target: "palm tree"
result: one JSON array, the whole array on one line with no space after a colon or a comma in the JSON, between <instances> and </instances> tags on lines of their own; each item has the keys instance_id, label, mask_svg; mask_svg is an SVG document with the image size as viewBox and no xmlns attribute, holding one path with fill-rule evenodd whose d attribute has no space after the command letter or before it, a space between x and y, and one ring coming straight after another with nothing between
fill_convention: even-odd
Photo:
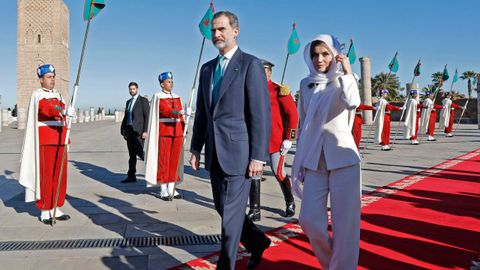
<instances>
[{"instance_id":1,"label":"palm tree","mask_svg":"<svg viewBox=\"0 0 480 270\"><path fill-rule=\"evenodd\" d=\"M374 93L379 93L377 92L381 89L385 89L389 90L389 92L388 96L391 101L396 101L402 97L399 92L403 90L405 88L401 88L400 85L399 77L395 74L389 74L381 72L381 73L377 74L371 81L372 81L372 88L374 91Z\"/></svg>"},{"instance_id":2,"label":"palm tree","mask_svg":"<svg viewBox=\"0 0 480 270\"><path fill-rule=\"evenodd\" d=\"M459 77L463 80L468 80L468 97L471 98L472 90L472 86L471 79L475 78L478 75L473 71L466 71Z\"/></svg>"},{"instance_id":3,"label":"palm tree","mask_svg":"<svg viewBox=\"0 0 480 270\"><path fill-rule=\"evenodd\" d=\"M438 87L440 82L444 83L443 82L442 78L443 76L443 72L436 72L432 74L432 81L434 84L435 88L437 88Z\"/></svg>"}]
</instances>

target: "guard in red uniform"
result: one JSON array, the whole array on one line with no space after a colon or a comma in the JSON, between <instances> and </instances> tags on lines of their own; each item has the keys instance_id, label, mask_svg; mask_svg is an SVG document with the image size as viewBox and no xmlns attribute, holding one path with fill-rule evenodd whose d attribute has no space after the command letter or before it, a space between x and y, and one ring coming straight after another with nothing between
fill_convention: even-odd
<instances>
[{"instance_id":1,"label":"guard in red uniform","mask_svg":"<svg viewBox=\"0 0 480 270\"><path fill-rule=\"evenodd\" d=\"M442 101L443 105L443 110L442 108L439 124L439 128L444 130L446 137L453 137L452 130L453 132L454 117L455 113L454 110L457 109L465 109L465 107L454 104L451 99L452 95L450 92L446 92L445 95L445 99Z\"/></svg>"},{"instance_id":2,"label":"guard in red uniform","mask_svg":"<svg viewBox=\"0 0 480 270\"><path fill-rule=\"evenodd\" d=\"M66 152L63 161L63 169L61 179L60 176L60 170L62 159L64 153L66 130L66 116L74 116L74 108L65 109L65 104L63 99L59 92L54 89L55 85L55 70L52 65L48 64L39 67L37 73L42 88L34 91L30 101L22 154L19 181L26 189L25 198L26 202L35 201L35 206L41 211L40 220L46 224L51 224L54 210L57 206L55 213L56 220L67 220L71 217L63 213L59 208L63 206L66 198L67 176L67 157ZM58 181L61 181L60 188L57 196L57 189ZM58 201L55 207L55 200L58 195Z\"/></svg>"},{"instance_id":3,"label":"guard in red uniform","mask_svg":"<svg viewBox=\"0 0 480 270\"><path fill-rule=\"evenodd\" d=\"M411 89L410 92L410 98L409 98L406 106L404 128L404 133L405 139L409 139L412 145L418 145L419 143L417 139L418 137L419 126L419 122L421 115L421 110L423 106L419 101L418 96L418 89Z\"/></svg>"},{"instance_id":4,"label":"guard in red uniform","mask_svg":"<svg viewBox=\"0 0 480 270\"><path fill-rule=\"evenodd\" d=\"M293 98L288 87L271 81L272 67L275 65L266 60L262 60L265 69L268 85L270 99L271 117L271 133L269 146L270 162L271 169L280 185L285 200L286 206L284 217L292 217L295 213L295 205L294 198L291 191L291 185L290 176L286 174L284 166L285 160L285 156L292 145L292 141L296 140L296 133L298 125L298 112ZM259 221L261 217L260 212L260 179L253 179L250 192L250 210L247 216L253 221Z\"/></svg>"},{"instance_id":5,"label":"guard in red uniform","mask_svg":"<svg viewBox=\"0 0 480 270\"><path fill-rule=\"evenodd\" d=\"M183 197L175 189L175 183L180 182L183 178L183 161L182 157L184 122L181 98L172 92L173 88L173 76L171 72L164 72L159 75L159 80L162 91L154 95L151 103L151 107L146 149L147 153L146 164L146 172L145 177L150 186L160 184L160 198L164 200L170 200Z\"/></svg>"},{"instance_id":6,"label":"guard in red uniform","mask_svg":"<svg viewBox=\"0 0 480 270\"><path fill-rule=\"evenodd\" d=\"M389 104L386 98L388 95L388 89L381 89L380 91L382 96L379 101L376 107L377 113L375 117L375 141L382 146L381 151L390 151L391 149L389 145L390 143L391 118L390 114L392 110L404 110L404 107L399 107Z\"/></svg>"},{"instance_id":7,"label":"guard in red uniform","mask_svg":"<svg viewBox=\"0 0 480 270\"><path fill-rule=\"evenodd\" d=\"M352 133L354 138L355 144L356 144L358 149L359 149L362 133L363 118L362 117L362 111L367 110L374 110L374 106L364 105L366 104L361 104L357 107L355 116L352 128Z\"/></svg>"},{"instance_id":8,"label":"guard in red uniform","mask_svg":"<svg viewBox=\"0 0 480 270\"><path fill-rule=\"evenodd\" d=\"M423 102L422 107L422 113L420 122L421 130L421 134L427 134L427 141L436 141L435 136L434 138L435 132L435 127L437 115L436 109L443 109L443 105L438 105L433 103L433 93L430 91L426 91L426 98Z\"/></svg>"}]
</instances>

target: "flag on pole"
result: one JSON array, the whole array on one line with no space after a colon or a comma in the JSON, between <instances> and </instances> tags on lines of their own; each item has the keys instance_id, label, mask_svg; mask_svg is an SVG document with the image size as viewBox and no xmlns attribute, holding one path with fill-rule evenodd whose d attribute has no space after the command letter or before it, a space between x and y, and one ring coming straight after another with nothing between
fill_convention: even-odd
<instances>
[{"instance_id":1,"label":"flag on pole","mask_svg":"<svg viewBox=\"0 0 480 270\"><path fill-rule=\"evenodd\" d=\"M206 38L210 40L212 39L211 26L212 21L214 13L214 9L213 2L212 0L208 9L199 24L199 28L202 35Z\"/></svg>"},{"instance_id":2,"label":"flag on pole","mask_svg":"<svg viewBox=\"0 0 480 270\"><path fill-rule=\"evenodd\" d=\"M475 89L477 84L477 79L475 76L472 81L472 84Z\"/></svg>"},{"instance_id":3,"label":"flag on pole","mask_svg":"<svg viewBox=\"0 0 480 270\"><path fill-rule=\"evenodd\" d=\"M456 83L454 82L458 81L458 77L459 79L458 75L458 71L456 68L455 73L455 75L454 75L452 83Z\"/></svg>"},{"instance_id":4,"label":"flag on pole","mask_svg":"<svg viewBox=\"0 0 480 270\"><path fill-rule=\"evenodd\" d=\"M448 69L447 71L447 67L446 65L443 71L442 78L443 81L447 81L449 78Z\"/></svg>"},{"instance_id":5,"label":"flag on pole","mask_svg":"<svg viewBox=\"0 0 480 270\"><path fill-rule=\"evenodd\" d=\"M300 43L298 35L296 29L296 23L293 23L293 29L290 37L288 41L288 49L287 47L288 53L290 55L294 54L298 51L300 47Z\"/></svg>"},{"instance_id":6,"label":"flag on pole","mask_svg":"<svg viewBox=\"0 0 480 270\"><path fill-rule=\"evenodd\" d=\"M398 71L399 65L397 58L398 52L397 52L394 57L390 62L388 66L389 70L394 73Z\"/></svg>"},{"instance_id":7,"label":"flag on pole","mask_svg":"<svg viewBox=\"0 0 480 270\"><path fill-rule=\"evenodd\" d=\"M83 16L85 21L87 21L93 19L105 6L104 0L86 0L85 3ZM93 7L93 11L92 9Z\"/></svg>"},{"instance_id":8,"label":"flag on pole","mask_svg":"<svg viewBox=\"0 0 480 270\"><path fill-rule=\"evenodd\" d=\"M421 64L420 60L419 60L414 70L414 76L419 76L421 73Z\"/></svg>"},{"instance_id":9,"label":"flag on pole","mask_svg":"<svg viewBox=\"0 0 480 270\"><path fill-rule=\"evenodd\" d=\"M349 59L350 64L353 64L356 60L356 56L357 58L354 45L352 38L350 41L350 46L348 51L347 56Z\"/></svg>"}]
</instances>

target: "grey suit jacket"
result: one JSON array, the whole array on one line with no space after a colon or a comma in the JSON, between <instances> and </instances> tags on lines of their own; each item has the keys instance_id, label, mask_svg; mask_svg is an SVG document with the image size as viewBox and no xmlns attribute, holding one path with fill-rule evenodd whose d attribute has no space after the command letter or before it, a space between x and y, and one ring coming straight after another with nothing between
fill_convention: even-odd
<instances>
[{"instance_id":1,"label":"grey suit jacket","mask_svg":"<svg viewBox=\"0 0 480 270\"><path fill-rule=\"evenodd\" d=\"M242 175L247 173L248 164L251 159L262 161L267 161L271 122L270 115L270 109L267 82L263 67L259 59L254 56L245 53L238 49L230 61L224 73L219 91L218 101L213 109L211 106L210 93L212 89L213 73L217 62L217 58L211 60L203 65L201 69L191 147L191 151L200 153L205 144L205 168L210 170L214 153L222 169L227 175Z\"/></svg>"}]
</instances>

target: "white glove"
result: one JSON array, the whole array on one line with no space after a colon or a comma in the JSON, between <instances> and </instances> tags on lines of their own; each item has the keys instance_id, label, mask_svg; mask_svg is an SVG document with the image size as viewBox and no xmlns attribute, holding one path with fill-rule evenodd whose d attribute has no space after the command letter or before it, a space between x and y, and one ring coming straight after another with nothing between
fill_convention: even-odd
<instances>
[{"instance_id":1,"label":"white glove","mask_svg":"<svg viewBox=\"0 0 480 270\"><path fill-rule=\"evenodd\" d=\"M280 151L281 149L281 155L286 155L291 147L292 147L292 141L288 140L284 140L282 143L281 147Z\"/></svg>"},{"instance_id":2,"label":"white glove","mask_svg":"<svg viewBox=\"0 0 480 270\"><path fill-rule=\"evenodd\" d=\"M182 110L178 111L178 114L183 115L185 114L185 112L182 108Z\"/></svg>"},{"instance_id":3,"label":"white glove","mask_svg":"<svg viewBox=\"0 0 480 270\"><path fill-rule=\"evenodd\" d=\"M66 110L65 112L66 116L70 117L74 117L76 113L75 114L75 109L73 107L69 106Z\"/></svg>"},{"instance_id":4,"label":"white glove","mask_svg":"<svg viewBox=\"0 0 480 270\"><path fill-rule=\"evenodd\" d=\"M463 110L467 109L466 108L464 105L462 108L461 106L462 110Z\"/></svg>"},{"instance_id":5,"label":"white glove","mask_svg":"<svg viewBox=\"0 0 480 270\"><path fill-rule=\"evenodd\" d=\"M401 108L402 112L404 110L406 110L406 106L402 106Z\"/></svg>"},{"instance_id":6,"label":"white glove","mask_svg":"<svg viewBox=\"0 0 480 270\"><path fill-rule=\"evenodd\" d=\"M185 113L187 116L191 116L192 114L192 109L191 108L187 108L185 112Z\"/></svg>"}]
</instances>

